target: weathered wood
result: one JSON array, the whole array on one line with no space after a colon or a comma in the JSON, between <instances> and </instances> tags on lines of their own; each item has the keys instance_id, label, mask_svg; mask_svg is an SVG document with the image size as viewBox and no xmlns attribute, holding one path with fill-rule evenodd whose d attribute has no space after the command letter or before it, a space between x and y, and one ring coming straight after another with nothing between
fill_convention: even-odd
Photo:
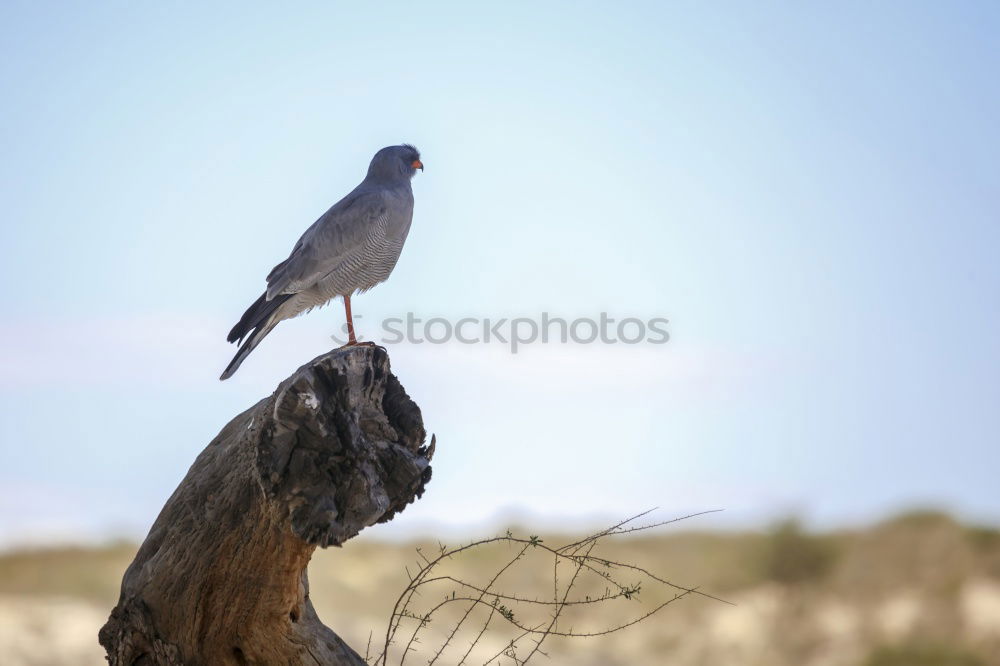
<instances>
[{"instance_id":1,"label":"weathered wood","mask_svg":"<svg viewBox=\"0 0 1000 666\"><path fill-rule=\"evenodd\" d=\"M275 392L232 420L198 457L161 512L123 579L120 600L99 636L112 666L151 665L295 664L360 665L363 659L319 620L310 601L306 567L316 546L340 545L368 525L389 520L421 494L432 470L420 412L391 373L386 352L378 347L352 347L317 357L279 385Z\"/></svg>"}]
</instances>

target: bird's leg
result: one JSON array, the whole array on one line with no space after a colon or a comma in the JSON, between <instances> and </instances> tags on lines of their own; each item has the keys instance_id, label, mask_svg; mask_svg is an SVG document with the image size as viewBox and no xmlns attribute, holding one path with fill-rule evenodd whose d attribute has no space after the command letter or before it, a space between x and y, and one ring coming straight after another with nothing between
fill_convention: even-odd
<instances>
[{"instance_id":1,"label":"bird's leg","mask_svg":"<svg viewBox=\"0 0 1000 666\"><path fill-rule=\"evenodd\" d=\"M358 346L365 346L378 347L384 350L384 348L371 341L360 342L356 339L355 335L350 302L350 296L344 296L345 307L349 340L343 347Z\"/></svg>"},{"instance_id":2,"label":"bird's leg","mask_svg":"<svg viewBox=\"0 0 1000 666\"><path fill-rule=\"evenodd\" d=\"M345 346L353 346L359 344L355 336L353 321L352 316L350 296L345 294L344 299L346 317L349 340Z\"/></svg>"}]
</instances>

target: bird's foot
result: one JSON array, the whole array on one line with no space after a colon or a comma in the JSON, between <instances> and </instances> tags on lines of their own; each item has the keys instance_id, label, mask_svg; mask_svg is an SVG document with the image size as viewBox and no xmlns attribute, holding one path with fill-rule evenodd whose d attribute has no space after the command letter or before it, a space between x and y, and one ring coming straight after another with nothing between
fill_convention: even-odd
<instances>
[{"instance_id":1,"label":"bird's foot","mask_svg":"<svg viewBox=\"0 0 1000 666\"><path fill-rule=\"evenodd\" d=\"M371 341L351 341L338 348L341 349L356 347L371 347L381 349L382 351L386 351L386 348Z\"/></svg>"}]
</instances>

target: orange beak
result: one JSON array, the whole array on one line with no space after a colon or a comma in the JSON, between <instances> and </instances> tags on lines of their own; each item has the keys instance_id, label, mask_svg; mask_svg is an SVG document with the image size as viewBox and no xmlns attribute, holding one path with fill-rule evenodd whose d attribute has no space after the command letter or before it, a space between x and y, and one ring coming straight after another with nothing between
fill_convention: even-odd
<instances>
[{"instance_id":1,"label":"orange beak","mask_svg":"<svg viewBox=\"0 0 1000 666\"><path fill-rule=\"evenodd\" d=\"M424 167L421 161L418 159L419 160L415 160L411 163L411 167L415 169L419 169L423 172Z\"/></svg>"}]
</instances>

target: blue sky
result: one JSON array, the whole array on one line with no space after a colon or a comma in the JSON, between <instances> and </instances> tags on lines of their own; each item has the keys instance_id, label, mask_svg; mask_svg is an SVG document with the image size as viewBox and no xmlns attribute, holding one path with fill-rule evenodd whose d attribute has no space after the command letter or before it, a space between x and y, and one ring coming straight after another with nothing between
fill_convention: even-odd
<instances>
[{"instance_id":1,"label":"blue sky","mask_svg":"<svg viewBox=\"0 0 1000 666\"><path fill-rule=\"evenodd\" d=\"M416 214L410 237L392 280L354 301L363 334L382 318L412 311L425 317L662 316L671 320L668 345L535 345L514 356L498 345L400 345L390 348L394 369L439 438L434 480L423 500L378 532L383 535L440 527L480 528L512 513L547 522L602 520L659 505L666 516L724 506L722 524L753 525L794 510L820 525L857 523L912 505L938 505L976 520L1000 522L995 470L1000 466L1000 114L1000 7L994 3L650 3L419 3L339 4L111 3L76 5L7 2L0 9L0 183L3 304L0 322L0 542L142 534L196 455L224 423L329 344L343 320L339 304L279 326L229 383L215 379L232 355L224 334L262 289L264 276L315 218L359 181L374 150L404 140L421 148L427 169L415 179Z\"/></svg>"}]
</instances>

